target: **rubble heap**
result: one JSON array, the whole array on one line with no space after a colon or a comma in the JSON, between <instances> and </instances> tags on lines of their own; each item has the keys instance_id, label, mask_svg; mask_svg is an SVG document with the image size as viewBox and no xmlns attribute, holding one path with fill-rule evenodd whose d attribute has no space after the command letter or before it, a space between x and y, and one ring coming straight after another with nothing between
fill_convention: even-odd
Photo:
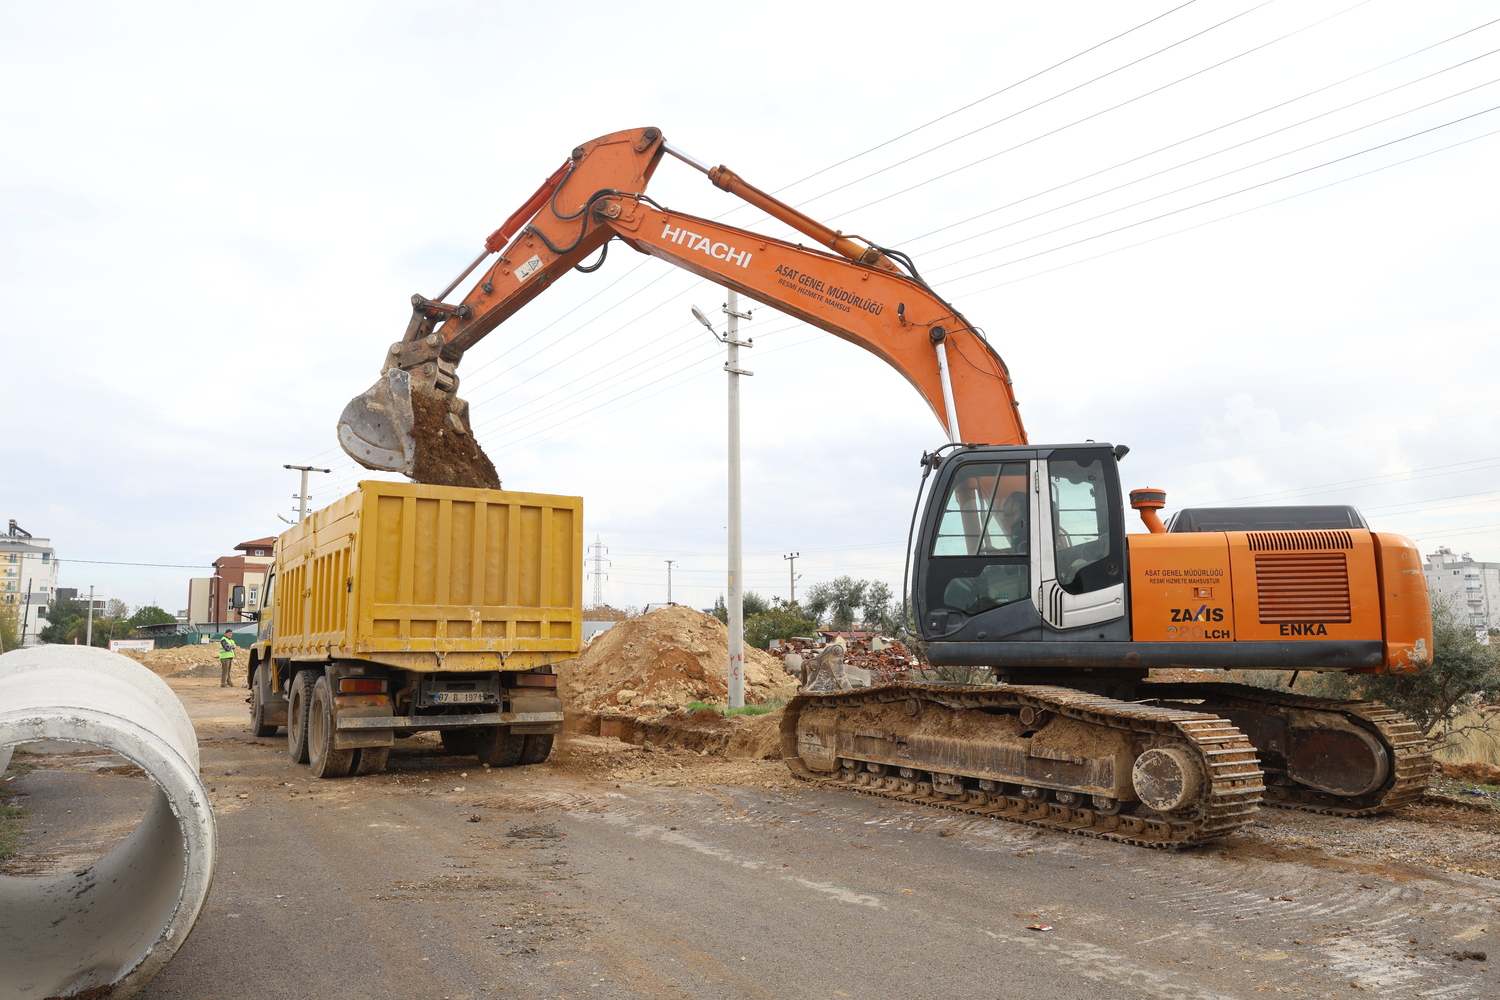
<instances>
[{"instance_id":1,"label":"rubble heap","mask_svg":"<svg viewBox=\"0 0 1500 1000\"><path fill-rule=\"evenodd\" d=\"M828 632L817 639L796 637L784 641L768 654L782 660L793 651L800 654L806 663L826 648L828 636L832 636L846 647L844 663L846 670L851 667L869 673L869 683L891 682L910 679L910 671L920 670L920 662L899 640L860 633L840 633Z\"/></svg>"},{"instance_id":2,"label":"rubble heap","mask_svg":"<svg viewBox=\"0 0 1500 1000\"><path fill-rule=\"evenodd\" d=\"M714 617L685 607L670 607L625 620L593 638L577 658L558 664L559 692L568 708L576 710L627 709L646 712L678 710L695 701L721 706L727 703L728 629ZM744 697L747 704L759 704L776 699L788 699L796 693L797 681L786 672L779 660L762 651L746 647Z\"/></svg>"}]
</instances>

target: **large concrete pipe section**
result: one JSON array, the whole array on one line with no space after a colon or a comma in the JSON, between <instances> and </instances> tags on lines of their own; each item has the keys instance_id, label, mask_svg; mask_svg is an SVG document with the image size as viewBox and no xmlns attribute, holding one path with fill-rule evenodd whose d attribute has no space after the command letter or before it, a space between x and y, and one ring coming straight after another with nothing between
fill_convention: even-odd
<instances>
[{"instance_id":1,"label":"large concrete pipe section","mask_svg":"<svg viewBox=\"0 0 1500 1000\"><path fill-rule=\"evenodd\" d=\"M192 929L210 888L216 845L214 818L199 772L196 734L180 701L159 677L127 657L95 648L55 645L0 654L0 746L44 740L72 741L107 748L139 766L157 786L139 826L110 852L82 869L43 878L0 876L0 999L68 996L108 987L111 1000L134 995L168 962Z\"/></svg>"}]
</instances>

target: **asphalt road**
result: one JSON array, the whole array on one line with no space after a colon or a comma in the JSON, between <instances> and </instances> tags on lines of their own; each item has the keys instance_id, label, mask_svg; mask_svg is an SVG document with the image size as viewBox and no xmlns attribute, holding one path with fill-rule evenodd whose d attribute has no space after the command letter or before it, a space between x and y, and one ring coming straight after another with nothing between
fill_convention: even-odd
<instances>
[{"instance_id":1,"label":"asphalt road","mask_svg":"<svg viewBox=\"0 0 1500 1000\"><path fill-rule=\"evenodd\" d=\"M694 755L661 756L682 773L676 785L623 781L566 762L485 773L424 743L400 748L387 775L329 782L289 763L279 740L256 741L222 721L202 725L205 779L214 787L221 850L213 892L193 935L142 996L148 1000L230 998L661 998L818 997L1169 998L1173 1000L1274 995L1475 998L1500 996L1500 965L1451 955L1500 948L1500 885L1491 880L1347 858L1276 860L1245 850L1168 854L833 791L697 780ZM42 770L20 779L35 805L79 784ZM64 832L57 808L46 808L52 837Z\"/></svg>"}]
</instances>

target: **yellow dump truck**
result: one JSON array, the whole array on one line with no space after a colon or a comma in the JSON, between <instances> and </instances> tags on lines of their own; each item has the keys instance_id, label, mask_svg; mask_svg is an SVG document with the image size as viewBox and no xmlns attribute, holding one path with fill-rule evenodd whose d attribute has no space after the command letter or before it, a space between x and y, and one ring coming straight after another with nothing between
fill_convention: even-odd
<instances>
[{"instance_id":1,"label":"yellow dump truck","mask_svg":"<svg viewBox=\"0 0 1500 1000\"><path fill-rule=\"evenodd\" d=\"M446 749L497 767L545 761L564 718L552 664L577 654L581 644L582 498L505 491L365 481L356 490L280 535L250 661L251 729L263 738L286 726L289 753L323 778L382 771L394 741L422 731L438 731Z\"/></svg>"}]
</instances>

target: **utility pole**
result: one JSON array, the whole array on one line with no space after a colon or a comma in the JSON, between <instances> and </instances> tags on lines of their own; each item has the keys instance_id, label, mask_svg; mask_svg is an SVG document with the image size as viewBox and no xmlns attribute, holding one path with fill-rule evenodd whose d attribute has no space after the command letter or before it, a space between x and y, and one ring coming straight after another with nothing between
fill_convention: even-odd
<instances>
[{"instance_id":1,"label":"utility pole","mask_svg":"<svg viewBox=\"0 0 1500 1000\"><path fill-rule=\"evenodd\" d=\"M672 566L676 560L663 560L667 565L667 603L672 605Z\"/></svg>"},{"instance_id":2,"label":"utility pole","mask_svg":"<svg viewBox=\"0 0 1500 1000\"><path fill-rule=\"evenodd\" d=\"M92 625L94 602L94 586L90 586L88 605L88 612L86 632L86 645L92 647Z\"/></svg>"},{"instance_id":3,"label":"utility pole","mask_svg":"<svg viewBox=\"0 0 1500 1000\"><path fill-rule=\"evenodd\" d=\"M784 560L789 561L789 578L790 602L795 604L795 584L798 576L795 572L795 560L800 557L800 553L794 552L783 556Z\"/></svg>"},{"instance_id":4,"label":"utility pole","mask_svg":"<svg viewBox=\"0 0 1500 1000\"><path fill-rule=\"evenodd\" d=\"M301 482L299 495L294 495L294 499L299 499L299 523L306 518L308 501L308 472L330 473L331 469L327 469L305 466L301 466L286 464L285 469L301 471Z\"/></svg>"},{"instance_id":5,"label":"utility pole","mask_svg":"<svg viewBox=\"0 0 1500 1000\"><path fill-rule=\"evenodd\" d=\"M749 312L739 312L737 291L730 289L723 311L728 316L726 337L719 338L712 325L695 305L692 312L728 348L724 369L728 374L728 584L727 588L728 646L728 702L730 710L744 707L743 577L742 562L742 501L740 423L740 376L754 374L739 367L739 348L753 346L753 341L738 341L738 324L740 319L751 319Z\"/></svg>"},{"instance_id":6,"label":"utility pole","mask_svg":"<svg viewBox=\"0 0 1500 1000\"><path fill-rule=\"evenodd\" d=\"M603 565L610 561L604 558L607 548L601 544L600 536L596 535L596 541L589 549L594 566L593 575L594 579L593 588L593 606L597 608L603 606L602 591L602 582L608 576L603 570Z\"/></svg>"}]
</instances>

